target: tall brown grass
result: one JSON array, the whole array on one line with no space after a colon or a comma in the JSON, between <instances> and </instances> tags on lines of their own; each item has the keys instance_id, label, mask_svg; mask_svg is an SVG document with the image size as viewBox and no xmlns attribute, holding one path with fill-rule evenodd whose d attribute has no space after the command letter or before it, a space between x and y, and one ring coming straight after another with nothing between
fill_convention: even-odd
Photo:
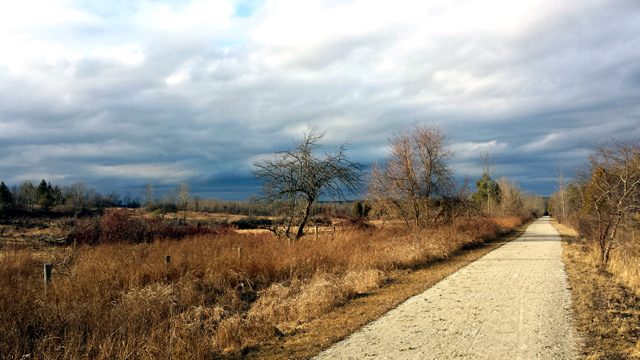
<instances>
[{"instance_id":1,"label":"tall brown grass","mask_svg":"<svg viewBox=\"0 0 640 360\"><path fill-rule=\"evenodd\" d=\"M596 224L587 220L573 217L566 222L566 225L574 229L576 235L581 237L581 243L584 248L585 261L597 268L602 268L615 276L616 281L619 281L634 291L640 297L640 229L637 222L628 226L621 226L611 250L608 263L603 267L600 256L601 250L596 240L597 236L595 233L597 231Z\"/></svg>"},{"instance_id":2,"label":"tall brown grass","mask_svg":"<svg viewBox=\"0 0 640 360\"><path fill-rule=\"evenodd\" d=\"M627 286L635 291L637 296L640 296L640 231L636 230L624 231L620 234L620 239L612 251L609 259L608 270L614 274Z\"/></svg>"},{"instance_id":3,"label":"tall brown grass","mask_svg":"<svg viewBox=\"0 0 640 360\"><path fill-rule=\"evenodd\" d=\"M34 251L30 249L4 249L0 259L0 357L9 359L34 358L66 359L185 358L205 359L241 353L245 349L259 345L263 340L296 332L303 323L379 286L388 278L390 271L415 267L450 256L458 250L496 237L522 223L521 219L495 221L491 219L462 219L451 225L412 234L390 228L346 231L306 237L290 245L267 234L215 234L191 236L180 241L157 240L151 243L121 244L114 243ZM41 268L45 262L54 263L53 278L45 292ZM165 254L171 255L171 263L165 264ZM238 247L242 247L242 258L239 257Z\"/></svg>"},{"instance_id":4,"label":"tall brown grass","mask_svg":"<svg viewBox=\"0 0 640 360\"><path fill-rule=\"evenodd\" d=\"M587 241L575 230L567 226L554 223L565 241L563 255L572 295L572 304L576 318L576 327L584 336L584 346L582 350L585 359L640 359L640 335L638 331L640 324L640 296L637 285L637 263L630 263L636 254L630 253L631 242L621 243L614 251L607 267L602 267L599 245L593 242Z\"/></svg>"}]
</instances>

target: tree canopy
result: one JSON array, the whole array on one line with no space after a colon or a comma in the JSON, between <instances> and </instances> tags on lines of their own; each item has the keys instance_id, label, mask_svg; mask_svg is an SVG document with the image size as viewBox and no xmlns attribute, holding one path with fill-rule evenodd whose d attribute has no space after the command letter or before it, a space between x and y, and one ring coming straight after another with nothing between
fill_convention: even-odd
<instances>
[{"instance_id":1,"label":"tree canopy","mask_svg":"<svg viewBox=\"0 0 640 360\"><path fill-rule=\"evenodd\" d=\"M433 199L439 197L456 197L455 191L456 187L451 168L447 164L447 160L454 155L449 149L446 135L436 126L421 126L417 125L411 129L396 131L390 140L391 154L384 164L373 167L369 181L369 193L378 205L392 212L395 217L402 219L409 228L415 225L422 227L432 223L442 214L441 207L435 205Z\"/></svg>"},{"instance_id":2,"label":"tree canopy","mask_svg":"<svg viewBox=\"0 0 640 360\"><path fill-rule=\"evenodd\" d=\"M483 206L487 204L489 208L491 203L500 203L501 195L501 189L499 183L492 179L488 172L484 172L478 179L475 183L477 189L478 190L471 195L471 200L478 205Z\"/></svg>"},{"instance_id":3,"label":"tree canopy","mask_svg":"<svg viewBox=\"0 0 640 360\"><path fill-rule=\"evenodd\" d=\"M270 202L283 202L287 209L287 224L285 228L285 235L289 238L289 230L297 215L302 214L297 233L296 238L302 237L314 202L323 197L344 199L346 193L355 193L362 183L361 176L362 168L360 164L350 161L346 155L346 143L340 146L336 152L331 154L325 153L321 156L316 153L321 146L320 142L326 134L318 134L315 128L300 141L294 141L294 150L276 152L274 158L261 161L254 162L254 175L262 184L263 199Z\"/></svg>"}]
</instances>

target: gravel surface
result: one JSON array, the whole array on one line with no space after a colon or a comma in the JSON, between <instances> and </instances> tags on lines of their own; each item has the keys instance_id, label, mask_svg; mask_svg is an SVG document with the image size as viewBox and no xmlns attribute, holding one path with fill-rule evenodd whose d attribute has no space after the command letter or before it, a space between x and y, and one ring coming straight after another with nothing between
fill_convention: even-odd
<instances>
[{"instance_id":1,"label":"gravel surface","mask_svg":"<svg viewBox=\"0 0 640 360\"><path fill-rule=\"evenodd\" d=\"M580 342L572 320L570 294L565 273L559 234L545 217L530 225L521 237L495 250L451 275L420 295L413 297L343 341L319 354L315 359L522 359L576 359Z\"/></svg>"}]
</instances>

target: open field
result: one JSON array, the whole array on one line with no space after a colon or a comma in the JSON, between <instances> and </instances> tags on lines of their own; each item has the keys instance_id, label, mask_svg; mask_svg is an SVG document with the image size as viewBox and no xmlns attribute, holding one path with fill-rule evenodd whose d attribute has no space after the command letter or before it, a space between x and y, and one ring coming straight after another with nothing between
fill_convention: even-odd
<instances>
[{"instance_id":1,"label":"open field","mask_svg":"<svg viewBox=\"0 0 640 360\"><path fill-rule=\"evenodd\" d=\"M388 226L383 230L343 230L305 237L290 244L277 239L270 234L238 234L232 231L190 236L179 240L161 240L136 244L113 243L90 246L52 246L35 248L18 244L3 247L0 263L0 354L7 359L21 357L66 359L77 358L215 358L257 354L282 340L294 339L313 328L312 324L363 299L374 298L377 290L401 284L404 275L453 256L462 248L476 246L520 225L521 219L464 218L449 225L411 235ZM362 310L363 322L394 305L392 300L376 307L374 311ZM46 290L43 285L42 268L47 261L53 264L52 280ZM327 332L329 339L321 340L321 347L345 334ZM169 264L165 263L165 255L171 255ZM403 293L416 290L406 288Z\"/></svg>"}]
</instances>

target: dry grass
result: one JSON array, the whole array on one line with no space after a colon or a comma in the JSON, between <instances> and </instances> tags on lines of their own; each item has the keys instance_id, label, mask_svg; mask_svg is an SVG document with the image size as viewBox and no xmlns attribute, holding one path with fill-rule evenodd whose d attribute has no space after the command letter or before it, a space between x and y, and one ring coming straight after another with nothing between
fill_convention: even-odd
<instances>
[{"instance_id":1,"label":"dry grass","mask_svg":"<svg viewBox=\"0 0 640 360\"><path fill-rule=\"evenodd\" d=\"M308 359L337 342L345 338L363 326L376 319L406 300L426 290L441 280L496 248L518 237L523 233L526 226L522 225L518 230L464 251L459 251L445 260L427 263L411 269L403 269L387 272L387 278L383 286L371 290L367 293L352 299L324 314L300 326L298 331L287 336L274 337L249 350L242 358L267 360L286 359Z\"/></svg>"},{"instance_id":2,"label":"dry grass","mask_svg":"<svg viewBox=\"0 0 640 360\"><path fill-rule=\"evenodd\" d=\"M364 297L396 277L401 269L416 269L454 255L459 249L476 245L496 237L508 229L489 219L468 219L454 225L417 234L408 234L388 228L383 231L347 231L308 237L289 245L266 234L233 234L198 236L178 241L157 241L150 244L107 244L69 248L52 248L43 253L27 249L2 249L6 256L0 257L0 358L19 359L28 354L32 358L70 359L83 358L108 359L194 358L199 359L240 356L259 348L273 339L292 337L304 330L307 324ZM45 261L54 263L53 280L45 293L42 280L42 265ZM165 254L171 254L171 263L165 264ZM242 257L238 256L238 247L242 247Z\"/></svg>"},{"instance_id":3,"label":"dry grass","mask_svg":"<svg viewBox=\"0 0 640 360\"><path fill-rule=\"evenodd\" d=\"M631 288L627 285L634 277L635 272L624 267L629 266L637 267L638 263L632 264L618 250L610 260L610 268L604 269L598 266L599 260L597 249L581 239L575 230L553 222L563 237L564 259L572 293L574 311L578 330L585 336L585 344L582 355L586 359L640 359L640 299L638 295L638 288Z\"/></svg>"}]
</instances>

